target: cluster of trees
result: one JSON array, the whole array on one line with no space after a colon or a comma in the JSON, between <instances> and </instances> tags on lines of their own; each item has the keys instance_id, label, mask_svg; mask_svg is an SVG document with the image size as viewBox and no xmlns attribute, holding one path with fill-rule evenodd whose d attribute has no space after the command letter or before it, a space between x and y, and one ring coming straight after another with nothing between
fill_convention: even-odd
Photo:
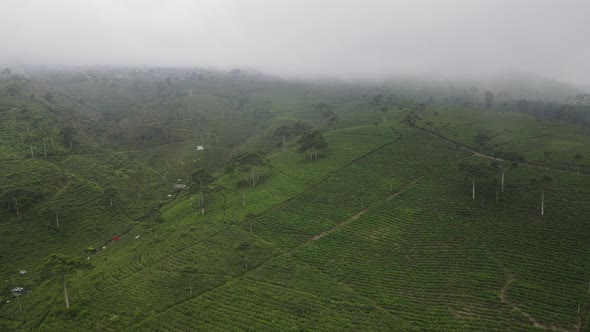
<instances>
[{"instance_id":1,"label":"cluster of trees","mask_svg":"<svg viewBox=\"0 0 590 332\"><path fill-rule=\"evenodd\" d=\"M507 159L499 159L490 163L482 162L478 164L475 163L463 162L459 164L459 170L471 181L472 193L472 199L476 198L476 182L491 184L495 192L495 197L497 201L499 197L499 192L504 192L505 188L505 174L507 170L517 167L519 162L524 162L524 157L510 152L499 152L495 155ZM546 189L553 180L547 176L541 176L543 177L530 179L529 183L532 188L536 188L541 190L541 206L540 213L544 216L545 209L544 202Z\"/></svg>"},{"instance_id":2,"label":"cluster of trees","mask_svg":"<svg viewBox=\"0 0 590 332\"><path fill-rule=\"evenodd\" d=\"M478 132L473 138L474 143L479 146L481 151L485 150L489 147L489 143L492 141L495 136L492 132L486 129L482 129L478 131Z\"/></svg>"},{"instance_id":3,"label":"cluster of trees","mask_svg":"<svg viewBox=\"0 0 590 332\"><path fill-rule=\"evenodd\" d=\"M517 167L519 163L524 163L525 159L523 156L512 152L507 152L497 151L495 155L496 160L489 164L485 163L473 164L474 163L464 162L459 165L459 170L465 174L468 178L472 180L472 198L475 199L475 183L476 179L489 180L493 183L496 189L496 200L498 197L498 189L502 192L504 192L505 184L505 174L507 170Z\"/></svg>"},{"instance_id":4,"label":"cluster of trees","mask_svg":"<svg viewBox=\"0 0 590 332\"><path fill-rule=\"evenodd\" d=\"M255 187L260 180L260 176L256 174L256 170L260 167L263 167L268 165L267 161L263 154L256 152L245 152L234 157L232 161L225 166L225 174L233 174L237 170L245 174L248 174L245 179L238 181L237 185L238 187L249 186Z\"/></svg>"},{"instance_id":5,"label":"cluster of trees","mask_svg":"<svg viewBox=\"0 0 590 332\"><path fill-rule=\"evenodd\" d=\"M298 136L305 132L310 130L312 127L300 121L297 121L294 125L290 126L287 125L283 125L275 129L272 135L273 138L280 139L278 146L282 146L284 152L288 149L288 141L290 138Z\"/></svg>"},{"instance_id":6,"label":"cluster of trees","mask_svg":"<svg viewBox=\"0 0 590 332\"><path fill-rule=\"evenodd\" d=\"M0 197L0 202L1 206L5 207L8 211L15 212L20 217L23 210L31 208L36 204L40 202L44 199L45 195L44 193L37 190L32 189L28 188L17 188L12 190L8 190L2 193Z\"/></svg>"},{"instance_id":7,"label":"cluster of trees","mask_svg":"<svg viewBox=\"0 0 590 332\"><path fill-rule=\"evenodd\" d=\"M377 94L371 98L369 102L369 106L374 110L376 110L380 112L382 116L382 122L384 123L386 119L387 114L393 105L394 104L394 100L393 96L390 96L386 97L382 94Z\"/></svg>"},{"instance_id":8,"label":"cluster of trees","mask_svg":"<svg viewBox=\"0 0 590 332\"><path fill-rule=\"evenodd\" d=\"M532 115L537 117L555 120L564 121L575 123L586 127L590 126L590 107L579 102L575 105L558 103L556 102L532 101L525 99L521 99L511 103L505 103L503 108L507 111L512 111Z\"/></svg>"},{"instance_id":9,"label":"cluster of trees","mask_svg":"<svg viewBox=\"0 0 590 332\"><path fill-rule=\"evenodd\" d=\"M328 143L325 138L319 130L312 130L310 126L298 120L293 126L283 125L277 128L272 134L273 138L281 139L277 146L282 146L284 152L288 147L287 145L289 138L300 136L299 140L297 142L299 145L298 152L303 153L310 152L309 159L312 160L317 160L320 152L325 152L328 147ZM328 109L325 113L325 124L333 124L338 117ZM324 103L319 103L321 108L325 109L330 106Z\"/></svg>"},{"instance_id":10,"label":"cluster of trees","mask_svg":"<svg viewBox=\"0 0 590 332\"><path fill-rule=\"evenodd\" d=\"M24 76L16 74L9 68L2 68L4 69L0 70L0 81L19 80L25 79L24 78Z\"/></svg>"},{"instance_id":11,"label":"cluster of trees","mask_svg":"<svg viewBox=\"0 0 590 332\"><path fill-rule=\"evenodd\" d=\"M298 142L300 145L298 152L304 153L309 151L310 155L310 160L318 160L318 152L324 152L328 149L328 144L323 136L320 131L316 130L311 130L304 133Z\"/></svg>"}]
</instances>

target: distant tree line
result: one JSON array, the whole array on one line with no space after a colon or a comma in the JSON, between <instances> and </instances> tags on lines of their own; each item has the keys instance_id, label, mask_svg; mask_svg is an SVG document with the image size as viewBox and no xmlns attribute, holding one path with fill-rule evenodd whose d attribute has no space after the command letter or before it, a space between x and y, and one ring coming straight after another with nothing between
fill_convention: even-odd
<instances>
[{"instance_id":1,"label":"distant tree line","mask_svg":"<svg viewBox=\"0 0 590 332\"><path fill-rule=\"evenodd\" d=\"M521 99L511 104L507 103L503 106L505 109L542 118L576 123L585 127L590 127L590 106L586 105L572 105L553 102L537 101L530 101L526 99Z\"/></svg>"}]
</instances>

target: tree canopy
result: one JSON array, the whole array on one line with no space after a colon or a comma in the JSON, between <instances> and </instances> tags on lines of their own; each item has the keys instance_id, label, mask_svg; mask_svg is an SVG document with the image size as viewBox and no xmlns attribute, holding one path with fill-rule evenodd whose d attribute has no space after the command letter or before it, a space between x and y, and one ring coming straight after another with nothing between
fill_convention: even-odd
<instances>
[{"instance_id":1,"label":"tree canopy","mask_svg":"<svg viewBox=\"0 0 590 332\"><path fill-rule=\"evenodd\" d=\"M325 139L319 130L312 130L303 134L298 143L300 144L298 151L303 153L304 152L310 151L311 155L310 159L313 159L314 153L317 160L318 151L324 151L327 149L328 145Z\"/></svg>"},{"instance_id":2,"label":"tree canopy","mask_svg":"<svg viewBox=\"0 0 590 332\"><path fill-rule=\"evenodd\" d=\"M199 188L201 189L214 181L214 179L206 170L201 168L196 171L192 173L192 181L199 184Z\"/></svg>"},{"instance_id":3,"label":"tree canopy","mask_svg":"<svg viewBox=\"0 0 590 332\"><path fill-rule=\"evenodd\" d=\"M484 129L483 129L478 131L478 132L473 138L475 144L479 145L481 150L483 150L487 148L489 143L493 138L494 137L491 131Z\"/></svg>"}]
</instances>

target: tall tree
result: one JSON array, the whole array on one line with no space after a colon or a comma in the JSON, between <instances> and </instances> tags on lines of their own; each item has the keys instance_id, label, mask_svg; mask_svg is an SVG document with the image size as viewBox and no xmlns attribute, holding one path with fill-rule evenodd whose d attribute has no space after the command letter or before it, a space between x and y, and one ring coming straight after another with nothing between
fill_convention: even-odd
<instances>
[{"instance_id":1,"label":"tall tree","mask_svg":"<svg viewBox=\"0 0 590 332\"><path fill-rule=\"evenodd\" d=\"M256 185L257 179L255 175L255 167L262 166L266 165L266 161L263 155L259 153L251 152L245 152L235 157L232 163L241 168L242 170L251 174L251 180L250 182L253 187Z\"/></svg>"},{"instance_id":2,"label":"tall tree","mask_svg":"<svg viewBox=\"0 0 590 332\"><path fill-rule=\"evenodd\" d=\"M524 163L525 161L524 156L511 152L503 152L499 151L494 154L494 156L497 160L496 163L501 172L501 191L504 192L505 180L505 174L507 170L517 167L519 163Z\"/></svg>"},{"instance_id":3,"label":"tall tree","mask_svg":"<svg viewBox=\"0 0 590 332\"><path fill-rule=\"evenodd\" d=\"M491 108L493 101L494 97L492 92L490 91L486 91L484 94L485 104L485 108Z\"/></svg>"},{"instance_id":4,"label":"tall tree","mask_svg":"<svg viewBox=\"0 0 590 332\"><path fill-rule=\"evenodd\" d=\"M544 215L544 207L545 191L549 184L553 182L552 178L548 176L543 176L539 178L532 178L529 180L530 184L534 187L541 187L541 215Z\"/></svg>"},{"instance_id":5,"label":"tall tree","mask_svg":"<svg viewBox=\"0 0 590 332\"><path fill-rule=\"evenodd\" d=\"M192 182L196 183L197 184L199 189L202 190L208 185L214 181L214 179L206 170L201 168L197 170L192 173Z\"/></svg>"},{"instance_id":6,"label":"tall tree","mask_svg":"<svg viewBox=\"0 0 590 332\"><path fill-rule=\"evenodd\" d=\"M60 277L63 284L63 288L65 304L66 308L70 308L70 303L67 291L67 276L75 271L75 270L80 269L90 268L93 266L86 261L80 260L71 259L61 254L51 254L46 257L43 263L42 269L43 273L46 278L55 277L55 276Z\"/></svg>"},{"instance_id":7,"label":"tall tree","mask_svg":"<svg viewBox=\"0 0 590 332\"><path fill-rule=\"evenodd\" d=\"M328 110L321 113L323 124L329 126L330 130L332 130L332 126L338 121L338 117L337 116L333 111L329 110Z\"/></svg>"},{"instance_id":8,"label":"tall tree","mask_svg":"<svg viewBox=\"0 0 590 332\"><path fill-rule=\"evenodd\" d=\"M477 134L473 137L474 143L480 146L480 150L483 151L488 146L489 142L493 139L493 135L490 131L486 129L481 129L483 130L479 130Z\"/></svg>"},{"instance_id":9,"label":"tall tree","mask_svg":"<svg viewBox=\"0 0 590 332\"><path fill-rule=\"evenodd\" d=\"M202 169L198 169L198 170L192 173L192 178L193 182L197 184L200 192L200 196L199 198L201 213L203 215L205 214L204 201L205 194L208 190L208 185L214 181L214 179L206 170Z\"/></svg>"},{"instance_id":10,"label":"tall tree","mask_svg":"<svg viewBox=\"0 0 590 332\"><path fill-rule=\"evenodd\" d=\"M485 163L476 164L467 162L463 162L459 164L459 170L466 175L466 177L470 179L472 183L472 199L475 199L476 192L475 187L475 183L477 179L486 178L493 174L494 170L492 166L488 165Z\"/></svg>"},{"instance_id":11,"label":"tall tree","mask_svg":"<svg viewBox=\"0 0 590 332\"><path fill-rule=\"evenodd\" d=\"M282 145L283 151L287 151L287 140L291 134L291 130L287 125L283 125L275 129L275 130L272 135L274 138L280 138L281 140L280 144L278 145Z\"/></svg>"},{"instance_id":12,"label":"tall tree","mask_svg":"<svg viewBox=\"0 0 590 332\"><path fill-rule=\"evenodd\" d=\"M73 142L75 142L75 139L77 132L75 128L70 126L67 126L61 130L60 134L64 140L64 144L68 144L71 149L73 146Z\"/></svg>"}]
</instances>

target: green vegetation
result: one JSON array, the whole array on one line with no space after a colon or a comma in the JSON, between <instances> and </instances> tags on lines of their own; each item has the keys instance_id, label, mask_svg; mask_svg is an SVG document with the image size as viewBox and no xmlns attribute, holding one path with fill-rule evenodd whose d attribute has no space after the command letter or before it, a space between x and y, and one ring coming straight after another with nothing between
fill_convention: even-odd
<instances>
[{"instance_id":1,"label":"green vegetation","mask_svg":"<svg viewBox=\"0 0 590 332\"><path fill-rule=\"evenodd\" d=\"M578 123L522 112L497 106L502 96L478 92L479 103L458 102L455 95L442 96L438 90L402 94L393 83L382 87L296 83L262 77L235 70L228 73L209 70L96 70L69 76L53 74L28 80L17 77L0 83L0 163L0 272L5 283L0 299L0 330L79 331L160 330L289 330L462 331L509 330L522 331L587 329L590 312L590 246L588 242L590 207L590 150L587 129ZM13 296L13 287L25 287L23 295Z\"/></svg>"}]
</instances>

